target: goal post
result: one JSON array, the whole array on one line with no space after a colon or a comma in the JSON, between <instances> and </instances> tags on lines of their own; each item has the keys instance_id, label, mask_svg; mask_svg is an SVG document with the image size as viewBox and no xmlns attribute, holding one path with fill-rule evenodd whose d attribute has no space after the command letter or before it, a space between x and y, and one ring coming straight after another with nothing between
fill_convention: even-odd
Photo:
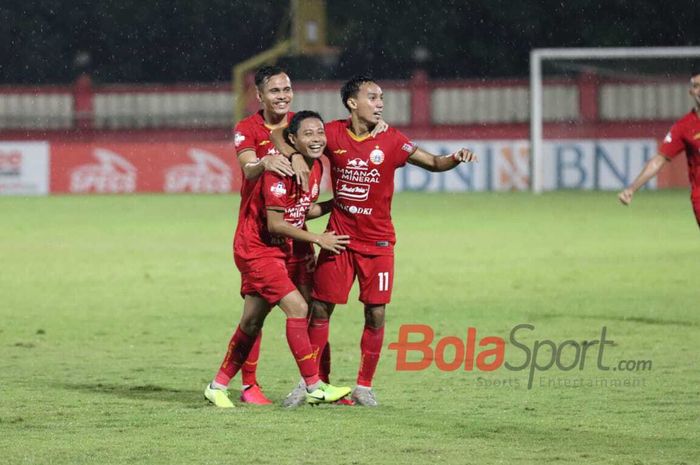
<instances>
[{"instance_id":1,"label":"goal post","mask_svg":"<svg viewBox=\"0 0 700 465\"><path fill-rule=\"evenodd\" d=\"M545 154L544 145L544 116L543 65L554 60L584 61L589 60L603 61L618 60L665 59L700 59L700 47L624 47L622 48L555 48L533 49L530 54L530 174L530 186L533 192L538 194L544 191Z\"/></svg>"}]
</instances>

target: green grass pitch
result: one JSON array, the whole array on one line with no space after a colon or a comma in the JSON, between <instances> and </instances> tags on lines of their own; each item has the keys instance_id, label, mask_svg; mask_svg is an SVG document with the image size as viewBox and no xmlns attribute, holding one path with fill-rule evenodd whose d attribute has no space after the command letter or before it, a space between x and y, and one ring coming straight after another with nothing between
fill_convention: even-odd
<instances>
[{"instance_id":1,"label":"green grass pitch","mask_svg":"<svg viewBox=\"0 0 700 465\"><path fill-rule=\"evenodd\" d=\"M241 309L238 274L230 253L238 196L62 196L43 198L0 198L0 464L427 464L700 464L700 379L698 341L700 337L700 237L685 191L639 193L630 209L618 205L614 193L563 192L536 196L529 194L397 194L393 206L398 238L394 299L389 307L384 352L374 384L380 409L329 406L288 411L279 407L242 406L225 412L209 406L202 398L203 388L215 373ZM651 360L652 370L629 372L598 370L592 355L583 370L538 372L529 390L526 371L439 371L434 364L422 372L396 371L396 352L386 349L397 337L400 325L430 324L438 337L455 336L465 339L468 327L477 328L477 341L486 336L508 337L511 328L523 322L536 326L522 340L591 341L607 327L606 363L622 360ZM274 310L266 323L258 378L270 397L279 402L299 378L285 342L282 311ZM334 383L353 385L358 363L362 314L354 289L350 304L337 310L331 328ZM523 355L507 343L505 360L520 364Z\"/></svg>"}]
</instances>

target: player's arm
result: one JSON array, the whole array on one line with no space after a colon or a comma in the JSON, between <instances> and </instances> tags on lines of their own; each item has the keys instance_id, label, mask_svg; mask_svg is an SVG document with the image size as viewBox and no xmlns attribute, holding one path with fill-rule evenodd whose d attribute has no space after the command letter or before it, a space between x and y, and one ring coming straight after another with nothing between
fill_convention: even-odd
<instances>
[{"instance_id":1,"label":"player's arm","mask_svg":"<svg viewBox=\"0 0 700 465\"><path fill-rule=\"evenodd\" d=\"M333 201L332 199L326 201L312 204L306 216L307 220L311 219L315 219L328 214L332 209Z\"/></svg>"},{"instance_id":2,"label":"player's arm","mask_svg":"<svg viewBox=\"0 0 700 465\"><path fill-rule=\"evenodd\" d=\"M444 156L437 156L417 147L414 151L408 158L407 162L432 172L441 172L451 170L461 163L478 162L478 157L470 149L463 148L451 154Z\"/></svg>"},{"instance_id":3,"label":"player's arm","mask_svg":"<svg viewBox=\"0 0 700 465\"><path fill-rule=\"evenodd\" d=\"M345 235L336 235L334 231L329 231L319 234L297 228L284 220L284 211L276 208L271 208L267 207L267 226L270 233L291 238L300 241L314 243L320 246L321 248L332 252L338 254L345 249L350 240L349 236Z\"/></svg>"},{"instance_id":4,"label":"player's arm","mask_svg":"<svg viewBox=\"0 0 700 465\"><path fill-rule=\"evenodd\" d=\"M249 180L258 178L264 171L270 171L282 176L289 176L294 175L291 164L287 158L277 155L266 155L260 160L253 149L243 149L238 155L239 164L242 168L245 178Z\"/></svg>"},{"instance_id":5,"label":"player's arm","mask_svg":"<svg viewBox=\"0 0 700 465\"><path fill-rule=\"evenodd\" d=\"M669 161L666 157L660 154L657 154L647 162L635 180L625 189L618 194L619 201L624 205L628 205L631 203L634 193L650 180L658 174L658 173Z\"/></svg>"},{"instance_id":6,"label":"player's arm","mask_svg":"<svg viewBox=\"0 0 700 465\"><path fill-rule=\"evenodd\" d=\"M303 191L308 191L308 183L310 172L309 166L304 159L303 155L294 147L288 143L284 136L284 128L278 128L271 131L270 140L281 154L291 161L291 167L296 180L301 186Z\"/></svg>"}]
</instances>

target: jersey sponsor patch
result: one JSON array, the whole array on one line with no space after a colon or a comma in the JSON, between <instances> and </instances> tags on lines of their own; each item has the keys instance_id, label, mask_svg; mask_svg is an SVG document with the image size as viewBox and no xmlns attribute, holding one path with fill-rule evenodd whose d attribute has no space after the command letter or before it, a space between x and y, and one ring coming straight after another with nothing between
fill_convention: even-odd
<instances>
[{"instance_id":1,"label":"jersey sponsor patch","mask_svg":"<svg viewBox=\"0 0 700 465\"><path fill-rule=\"evenodd\" d=\"M244 135L241 133L237 131L236 131L234 135L234 143L236 147L239 147L241 143L243 143L245 140L246 139Z\"/></svg>"},{"instance_id":2,"label":"jersey sponsor patch","mask_svg":"<svg viewBox=\"0 0 700 465\"><path fill-rule=\"evenodd\" d=\"M382 163L385 159L385 155L383 151L378 147L380 146L376 146L374 150L370 153L369 159L374 165L378 165Z\"/></svg>"},{"instance_id":3,"label":"jersey sponsor patch","mask_svg":"<svg viewBox=\"0 0 700 465\"><path fill-rule=\"evenodd\" d=\"M403 150L408 153L412 153L415 149L415 144L412 142L408 142L403 144L402 149Z\"/></svg>"},{"instance_id":4,"label":"jersey sponsor patch","mask_svg":"<svg viewBox=\"0 0 700 465\"><path fill-rule=\"evenodd\" d=\"M339 198L343 198L351 200L360 201L366 200L369 196L370 187L369 184L364 184L349 182L341 180L338 180L336 187L336 196Z\"/></svg>"},{"instance_id":5,"label":"jersey sponsor patch","mask_svg":"<svg viewBox=\"0 0 700 465\"><path fill-rule=\"evenodd\" d=\"M274 196L279 197L285 196L287 192L286 188L282 182L280 181L271 186L270 190Z\"/></svg>"},{"instance_id":6,"label":"jersey sponsor patch","mask_svg":"<svg viewBox=\"0 0 700 465\"><path fill-rule=\"evenodd\" d=\"M319 187L317 183L314 183L314 184L311 190L311 196L312 198L316 198L318 196L319 192Z\"/></svg>"}]
</instances>

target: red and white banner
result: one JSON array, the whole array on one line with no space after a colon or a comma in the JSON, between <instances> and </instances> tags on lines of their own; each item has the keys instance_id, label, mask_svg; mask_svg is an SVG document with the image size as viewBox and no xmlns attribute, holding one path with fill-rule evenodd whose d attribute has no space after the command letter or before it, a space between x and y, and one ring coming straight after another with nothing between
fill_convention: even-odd
<instances>
[{"instance_id":1,"label":"red and white banner","mask_svg":"<svg viewBox=\"0 0 700 465\"><path fill-rule=\"evenodd\" d=\"M44 195L48 193L49 164L49 144L45 142L0 142L0 195Z\"/></svg>"},{"instance_id":2,"label":"red and white banner","mask_svg":"<svg viewBox=\"0 0 700 465\"><path fill-rule=\"evenodd\" d=\"M51 143L51 193L102 193L107 194L148 192L189 193L216 193L239 192L241 183L241 174L232 144L224 143L101 143L97 144L77 143Z\"/></svg>"}]
</instances>

